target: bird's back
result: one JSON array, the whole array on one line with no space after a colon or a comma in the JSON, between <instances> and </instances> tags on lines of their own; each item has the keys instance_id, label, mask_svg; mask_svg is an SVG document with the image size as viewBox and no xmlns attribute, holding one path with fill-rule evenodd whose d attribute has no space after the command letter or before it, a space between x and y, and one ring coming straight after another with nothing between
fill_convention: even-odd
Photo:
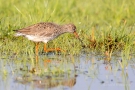
<instances>
[{"instance_id":1,"label":"bird's back","mask_svg":"<svg viewBox=\"0 0 135 90\"><path fill-rule=\"evenodd\" d=\"M16 31L17 32L16 35L18 34L18 36L25 35L29 35L42 36L47 36L51 35L55 32L57 32L57 30L61 27L59 25L52 23L51 23L47 22L49 23L43 22L39 23L38 23L27 27Z\"/></svg>"}]
</instances>

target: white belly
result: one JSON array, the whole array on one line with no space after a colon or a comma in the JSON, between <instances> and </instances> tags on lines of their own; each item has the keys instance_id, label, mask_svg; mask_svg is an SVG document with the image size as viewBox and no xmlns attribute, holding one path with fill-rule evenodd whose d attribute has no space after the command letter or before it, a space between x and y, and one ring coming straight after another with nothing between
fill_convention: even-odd
<instances>
[{"instance_id":1,"label":"white belly","mask_svg":"<svg viewBox=\"0 0 135 90\"><path fill-rule=\"evenodd\" d=\"M30 40L36 42L42 42L46 43L51 40L55 38L55 37L52 36L48 37L35 35L28 35L20 33L16 33L15 36L24 36Z\"/></svg>"},{"instance_id":2,"label":"white belly","mask_svg":"<svg viewBox=\"0 0 135 90\"><path fill-rule=\"evenodd\" d=\"M46 43L53 38L49 37L45 37L39 36L29 35L25 35L25 37L26 37L30 40L34 41L35 42L42 42Z\"/></svg>"}]
</instances>

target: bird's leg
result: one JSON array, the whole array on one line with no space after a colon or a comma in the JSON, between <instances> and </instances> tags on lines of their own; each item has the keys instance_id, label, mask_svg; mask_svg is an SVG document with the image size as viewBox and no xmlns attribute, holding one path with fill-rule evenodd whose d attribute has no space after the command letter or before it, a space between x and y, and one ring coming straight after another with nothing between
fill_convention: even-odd
<instances>
[{"instance_id":1,"label":"bird's leg","mask_svg":"<svg viewBox=\"0 0 135 90\"><path fill-rule=\"evenodd\" d=\"M36 60L36 67L38 64L38 56L37 54L35 58Z\"/></svg>"},{"instance_id":2,"label":"bird's leg","mask_svg":"<svg viewBox=\"0 0 135 90\"><path fill-rule=\"evenodd\" d=\"M46 42L44 45L44 51L46 52L59 51L63 51L65 50L61 50L60 48L51 49L47 49L46 46Z\"/></svg>"},{"instance_id":3,"label":"bird's leg","mask_svg":"<svg viewBox=\"0 0 135 90\"><path fill-rule=\"evenodd\" d=\"M35 49L36 55L38 55L39 43L40 42L36 42L36 45Z\"/></svg>"}]
</instances>

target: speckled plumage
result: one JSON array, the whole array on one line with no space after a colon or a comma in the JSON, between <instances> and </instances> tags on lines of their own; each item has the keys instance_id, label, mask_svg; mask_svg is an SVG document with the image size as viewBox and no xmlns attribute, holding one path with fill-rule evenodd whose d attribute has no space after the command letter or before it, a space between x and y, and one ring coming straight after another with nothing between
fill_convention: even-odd
<instances>
[{"instance_id":1,"label":"speckled plumage","mask_svg":"<svg viewBox=\"0 0 135 90\"><path fill-rule=\"evenodd\" d=\"M17 31L16 32L16 36L24 36L30 40L34 41L35 42L42 42L46 43L51 40L52 40L60 35L64 33L68 33L66 32L72 33L76 32L76 26L73 24L58 25L54 23L48 22L40 22L42 23L38 23L27 27L19 30Z\"/></svg>"}]
</instances>

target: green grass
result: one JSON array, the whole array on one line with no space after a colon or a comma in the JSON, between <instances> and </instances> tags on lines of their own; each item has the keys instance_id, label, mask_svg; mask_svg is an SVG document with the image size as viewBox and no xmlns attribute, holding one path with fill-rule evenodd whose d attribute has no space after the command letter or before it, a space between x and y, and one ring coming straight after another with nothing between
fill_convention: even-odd
<instances>
[{"instance_id":1,"label":"green grass","mask_svg":"<svg viewBox=\"0 0 135 90\"><path fill-rule=\"evenodd\" d=\"M81 71L83 65L80 59L84 56L73 56L78 55L82 53L88 53L87 59L83 58L86 65L91 64L87 61L91 60L90 62L92 63L90 66L88 75L93 78L98 74L99 70L93 66L97 63L92 60L107 60L109 61L112 59L118 62L119 58L123 60L117 67L121 66L122 70L122 76L124 79L127 86L127 78L125 73L123 72L128 65L130 60L135 57L130 56L135 52L135 7L134 9L135 4L135 0L75 0L10 0L6 1L4 0L0 0L0 56L0 60L1 64L0 65L1 69L0 71L2 78L6 80L9 75L11 79L11 71L13 75L17 75L21 73L22 75L35 74L39 74L40 76L44 75L51 74L58 77L65 73L69 75L75 74L79 74L81 72L73 72L74 66L79 65L79 70ZM36 63L35 46L34 42L30 41L23 37L14 37L14 31L33 24L37 23L39 22L53 22L59 24L73 23L77 26L77 31L82 41L85 46L85 48L82 47L80 42L71 34L67 33L62 35L56 39L52 41L48 42L48 48L60 47L62 49L67 52L61 52L61 55L48 55L50 54L45 55L43 54L39 56L39 63ZM100 52L101 55L98 56L89 55L93 50L95 55L95 52ZM43 52L43 43L40 43L39 54ZM48 60L52 60L52 62L47 64L45 67L45 63ZM119 56L117 60L117 56L111 57L116 54ZM37 72L32 71L34 67ZM117 52L118 50L118 54L112 52ZM127 88L129 87L124 87Z\"/></svg>"},{"instance_id":2,"label":"green grass","mask_svg":"<svg viewBox=\"0 0 135 90\"><path fill-rule=\"evenodd\" d=\"M134 47L135 21L135 7L134 9L135 4L134 0L112 0L114 1L106 0L83 0L85 1L79 0L45 0L22 0L24 1L17 0L7 1L1 0L0 7L0 50L2 54L34 54L34 43L22 37L16 38L18 37L14 37L14 32L12 31L40 22L54 22L58 24L62 24L73 23L77 26L77 33L78 31L80 37L83 41L84 45L86 45L84 52L89 52L93 50L95 50L103 52L108 51L121 50L127 54L125 50L130 51L128 52L134 51ZM49 42L48 45L49 48L54 47L59 47L71 54L79 54L82 50L81 44L78 40L74 38L72 34L64 34L54 40ZM44 51L43 50L43 42L40 47L40 52Z\"/></svg>"}]
</instances>

